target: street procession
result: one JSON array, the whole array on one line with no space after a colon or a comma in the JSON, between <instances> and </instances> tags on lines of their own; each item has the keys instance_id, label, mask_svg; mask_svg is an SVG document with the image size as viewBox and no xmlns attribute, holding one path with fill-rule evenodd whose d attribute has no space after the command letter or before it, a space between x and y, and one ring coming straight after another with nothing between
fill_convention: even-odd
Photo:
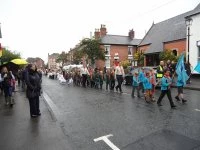
<instances>
[{"instance_id":1,"label":"street procession","mask_svg":"<svg viewBox=\"0 0 200 150\"><path fill-rule=\"evenodd\" d=\"M46 0L40 1L12 0L0 1L0 136L0 150L200 150L200 36L200 4L198 0L192 0L134 1L130 0L124 1L87 0L83 1Z\"/></svg>"}]
</instances>

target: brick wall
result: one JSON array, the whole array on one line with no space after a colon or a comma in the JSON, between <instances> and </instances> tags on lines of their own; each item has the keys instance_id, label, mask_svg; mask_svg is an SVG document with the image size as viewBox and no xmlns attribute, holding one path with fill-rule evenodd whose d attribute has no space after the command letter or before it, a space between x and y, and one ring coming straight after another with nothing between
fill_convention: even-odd
<instances>
[{"instance_id":1,"label":"brick wall","mask_svg":"<svg viewBox=\"0 0 200 150\"><path fill-rule=\"evenodd\" d=\"M111 45L110 48L110 56L111 54L110 59L111 57L110 62L111 68L113 65L115 53L118 53L119 59L119 61L123 61L128 59L128 45ZM103 68L105 66L105 62L101 60L97 60L99 61L96 61L96 66L99 68ZM133 54L136 50L136 48L134 45L133 48ZM104 51L104 46L102 45L101 46L101 47Z\"/></svg>"},{"instance_id":2,"label":"brick wall","mask_svg":"<svg viewBox=\"0 0 200 150\"><path fill-rule=\"evenodd\" d=\"M181 39L183 40L179 40L170 42L164 43L164 49L177 50L178 54L178 55L182 53L183 52L185 52L186 48L186 39Z\"/></svg>"}]
</instances>

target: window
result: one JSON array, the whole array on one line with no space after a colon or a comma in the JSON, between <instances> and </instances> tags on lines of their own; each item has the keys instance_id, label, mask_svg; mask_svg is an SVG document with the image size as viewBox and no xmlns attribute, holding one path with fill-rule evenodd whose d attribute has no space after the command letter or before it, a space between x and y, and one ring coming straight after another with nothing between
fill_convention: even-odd
<instances>
[{"instance_id":1,"label":"window","mask_svg":"<svg viewBox=\"0 0 200 150\"><path fill-rule=\"evenodd\" d=\"M133 47L132 46L128 46L128 55L133 55L133 50L132 52Z\"/></svg>"},{"instance_id":2,"label":"window","mask_svg":"<svg viewBox=\"0 0 200 150\"><path fill-rule=\"evenodd\" d=\"M172 50L172 53L175 55L173 56L177 56L178 53L176 49Z\"/></svg>"},{"instance_id":3,"label":"window","mask_svg":"<svg viewBox=\"0 0 200 150\"><path fill-rule=\"evenodd\" d=\"M110 55L110 45L104 45L105 49L105 55Z\"/></svg>"}]
</instances>

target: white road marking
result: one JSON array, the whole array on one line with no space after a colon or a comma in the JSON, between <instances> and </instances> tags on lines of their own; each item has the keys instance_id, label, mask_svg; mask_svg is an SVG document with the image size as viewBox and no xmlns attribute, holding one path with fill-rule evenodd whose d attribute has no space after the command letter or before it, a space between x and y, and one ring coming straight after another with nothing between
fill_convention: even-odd
<instances>
[{"instance_id":1,"label":"white road marking","mask_svg":"<svg viewBox=\"0 0 200 150\"><path fill-rule=\"evenodd\" d=\"M114 135L110 134L108 135L107 135L94 139L94 142L97 142L103 140L108 146L114 150L121 150L113 144L113 143L107 138L110 137Z\"/></svg>"},{"instance_id":2,"label":"white road marking","mask_svg":"<svg viewBox=\"0 0 200 150\"><path fill-rule=\"evenodd\" d=\"M195 111L199 111L200 113L200 109L195 109Z\"/></svg>"}]
</instances>

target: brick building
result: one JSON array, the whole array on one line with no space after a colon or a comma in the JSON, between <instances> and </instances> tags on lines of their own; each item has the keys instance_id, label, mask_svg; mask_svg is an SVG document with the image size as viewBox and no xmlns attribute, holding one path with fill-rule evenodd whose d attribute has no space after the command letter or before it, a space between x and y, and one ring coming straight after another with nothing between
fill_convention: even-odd
<instances>
[{"instance_id":1,"label":"brick building","mask_svg":"<svg viewBox=\"0 0 200 150\"><path fill-rule=\"evenodd\" d=\"M56 63L56 59L58 58L59 54L58 53L54 53L50 55L48 53L48 69L52 70L56 70L59 69L59 65L60 64Z\"/></svg>"},{"instance_id":2,"label":"brick building","mask_svg":"<svg viewBox=\"0 0 200 150\"><path fill-rule=\"evenodd\" d=\"M38 69L44 69L45 67L44 61L40 58L38 57L34 58L30 57L28 59L27 57L27 62L30 63L35 64L36 65Z\"/></svg>"},{"instance_id":3,"label":"brick building","mask_svg":"<svg viewBox=\"0 0 200 150\"><path fill-rule=\"evenodd\" d=\"M96 66L100 68L102 68L105 66L108 68L112 67L117 61L121 61L129 59L130 63L133 59L133 56L136 51L137 47L139 44L141 40L142 39L135 39L135 33L133 30L133 29L129 31L127 36L115 35L113 35L107 34L107 30L105 25L101 25L101 28L99 29L95 29L94 35L95 39L100 39L100 44L101 48L105 51L105 61L101 61L101 60L96 61Z\"/></svg>"},{"instance_id":4,"label":"brick building","mask_svg":"<svg viewBox=\"0 0 200 150\"><path fill-rule=\"evenodd\" d=\"M143 51L145 55L145 66L155 66L159 64L159 54L164 50L171 50L173 54L177 56L184 52L188 53L187 52L186 43L187 45L187 32L186 21L186 17L195 12L195 15L197 12L200 13L200 6L198 5L194 10L184 13L174 17L161 22L155 24L153 23L151 27L139 45L138 48L139 51ZM195 58L197 57L196 55Z\"/></svg>"}]
</instances>

